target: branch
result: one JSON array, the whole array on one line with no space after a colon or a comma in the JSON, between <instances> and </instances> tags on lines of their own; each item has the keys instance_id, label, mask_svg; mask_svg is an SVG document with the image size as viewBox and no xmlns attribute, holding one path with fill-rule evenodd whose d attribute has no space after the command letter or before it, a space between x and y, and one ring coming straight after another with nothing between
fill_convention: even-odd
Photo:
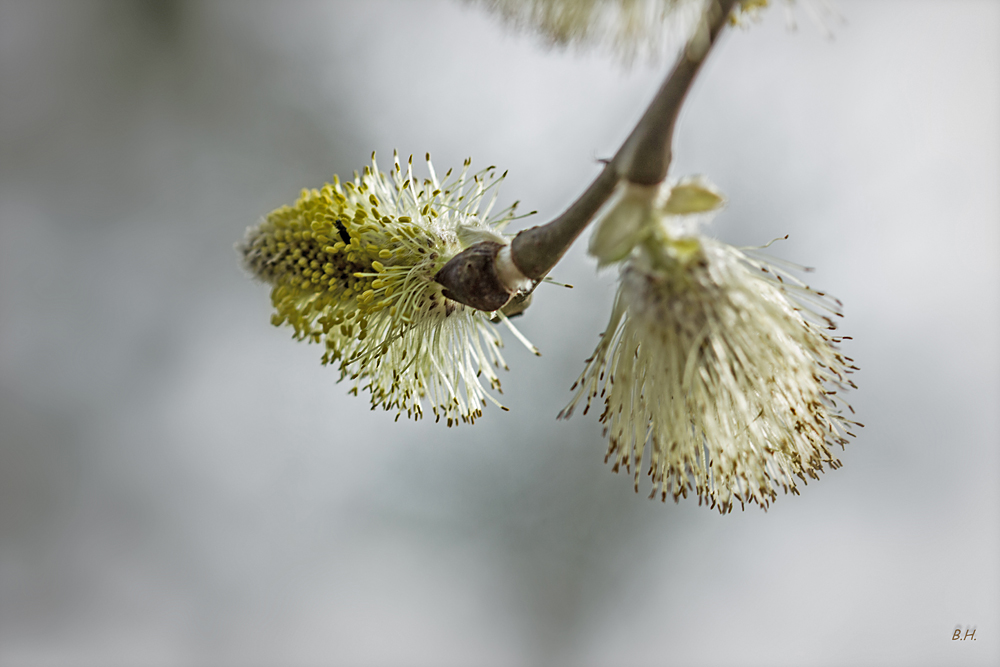
<instances>
[{"instance_id":1,"label":"branch","mask_svg":"<svg viewBox=\"0 0 1000 667\"><path fill-rule=\"evenodd\" d=\"M516 283L530 280L536 285L553 268L611 195L621 178L640 185L656 185L665 179L672 157L671 144L676 121L688 90L723 28L736 0L712 0L676 63L632 132L595 180L567 210L549 223L521 231L508 246L496 253L495 266L487 267L466 260L464 254L482 254L473 246L455 256L434 278L445 287L447 297L474 307L478 304L505 302L518 291ZM480 293L485 280L474 272L484 270L490 272L488 284L507 284L509 289L486 298ZM504 279L514 271L514 280ZM502 278L498 283L494 278L497 274Z\"/></svg>"}]
</instances>

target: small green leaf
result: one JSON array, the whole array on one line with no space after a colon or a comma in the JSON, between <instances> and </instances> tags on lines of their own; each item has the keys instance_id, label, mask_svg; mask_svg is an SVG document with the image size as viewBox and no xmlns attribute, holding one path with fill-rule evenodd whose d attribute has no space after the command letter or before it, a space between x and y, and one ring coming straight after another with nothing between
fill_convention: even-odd
<instances>
[{"instance_id":1,"label":"small green leaf","mask_svg":"<svg viewBox=\"0 0 1000 667\"><path fill-rule=\"evenodd\" d=\"M702 179L680 183L672 189L669 197L664 207L664 211L669 214L682 215L708 212L720 208L724 203L725 199L715 188Z\"/></svg>"}]
</instances>

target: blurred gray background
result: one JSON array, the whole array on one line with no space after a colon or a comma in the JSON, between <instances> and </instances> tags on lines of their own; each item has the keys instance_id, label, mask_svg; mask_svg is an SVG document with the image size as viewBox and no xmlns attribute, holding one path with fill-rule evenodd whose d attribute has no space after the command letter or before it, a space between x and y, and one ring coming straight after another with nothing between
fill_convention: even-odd
<instances>
[{"instance_id":1,"label":"blurred gray background","mask_svg":"<svg viewBox=\"0 0 1000 667\"><path fill-rule=\"evenodd\" d=\"M572 201L626 136L670 64L621 66L603 55L552 51L460 3L0 2L0 665L987 665L1000 660L1000 223L1000 3L988 1L843 2L832 41L799 9L797 31L788 32L781 7L752 29L728 33L697 82L680 122L674 174L706 173L730 198L711 233L740 246L791 234L768 252L818 269L809 281L844 300L846 349L862 368L852 402L866 428L841 457L844 467L771 506L722 517L694 502L651 502L602 463L605 445L594 415L554 420L608 318L615 280L575 248L553 274L576 289L543 286L519 326L545 355L536 360L507 334L506 414L491 407L474 428L394 421L346 392L312 347L269 325L268 289L243 275L233 245L260 216L312 187L365 165L371 152L432 153L440 171L465 159L510 170L502 200L521 199L542 223ZM973 641L952 641L958 627L978 630Z\"/></svg>"}]
</instances>

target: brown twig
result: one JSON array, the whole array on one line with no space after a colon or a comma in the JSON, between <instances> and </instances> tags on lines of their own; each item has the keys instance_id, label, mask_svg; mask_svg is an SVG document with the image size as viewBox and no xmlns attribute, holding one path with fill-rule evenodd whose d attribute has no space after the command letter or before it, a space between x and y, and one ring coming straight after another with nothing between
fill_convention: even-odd
<instances>
[{"instance_id":1,"label":"brown twig","mask_svg":"<svg viewBox=\"0 0 1000 667\"><path fill-rule=\"evenodd\" d=\"M671 162L673 133L680 110L693 81L722 30L736 0L712 0L676 63L632 132L595 180L568 209L549 223L521 231L513 240L509 249L502 249L499 254L508 253L513 266L527 279L537 285L557 263L611 195L621 178L640 185L656 185L665 179ZM466 261L464 254L482 255L472 246L454 257L435 278L447 288L450 298L474 307L478 304L505 302L518 291L509 284L507 289L492 279L497 269L491 268L491 281L485 281L474 272L482 270L479 263ZM479 293L487 283L504 292L485 296ZM470 270L458 270L460 266Z\"/></svg>"}]
</instances>

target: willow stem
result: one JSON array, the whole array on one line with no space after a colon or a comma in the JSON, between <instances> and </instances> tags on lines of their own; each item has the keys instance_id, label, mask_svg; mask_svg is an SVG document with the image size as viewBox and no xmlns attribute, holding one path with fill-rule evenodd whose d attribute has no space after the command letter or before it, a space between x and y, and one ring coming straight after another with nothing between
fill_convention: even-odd
<instances>
[{"instance_id":1,"label":"willow stem","mask_svg":"<svg viewBox=\"0 0 1000 667\"><path fill-rule=\"evenodd\" d=\"M722 30L736 0L713 0L708 5L693 35L687 43L677 62L628 138L594 181L568 209L549 223L521 231L511 243L511 258L519 270L529 279L539 282L553 268L611 195L621 178L640 185L656 185L666 178L672 156L672 138L678 115L693 81Z\"/></svg>"}]
</instances>

